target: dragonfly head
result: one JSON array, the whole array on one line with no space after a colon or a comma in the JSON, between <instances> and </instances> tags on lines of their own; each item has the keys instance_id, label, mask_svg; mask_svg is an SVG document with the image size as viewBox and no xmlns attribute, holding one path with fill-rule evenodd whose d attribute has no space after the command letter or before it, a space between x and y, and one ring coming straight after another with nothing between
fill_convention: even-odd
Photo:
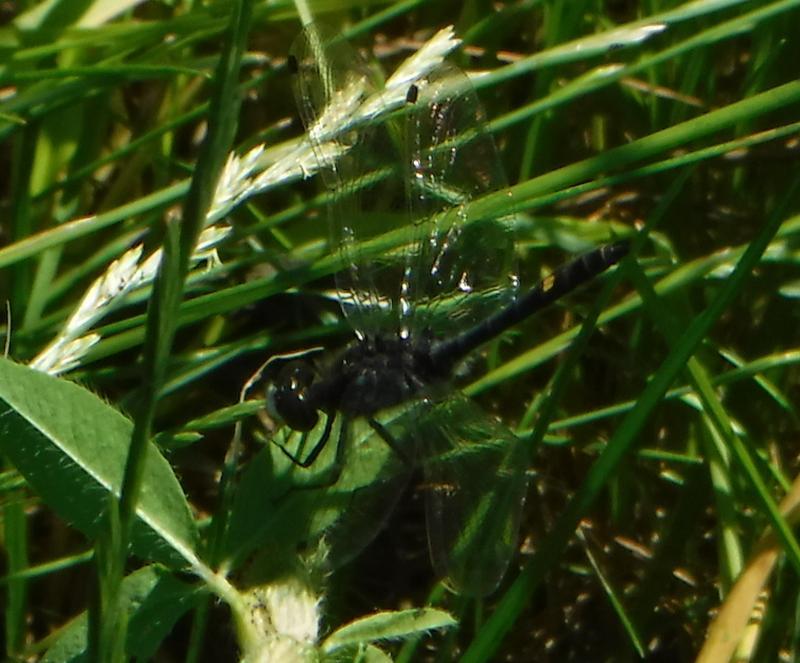
<instances>
[{"instance_id":1,"label":"dragonfly head","mask_svg":"<svg viewBox=\"0 0 800 663\"><path fill-rule=\"evenodd\" d=\"M306 432L312 430L318 421L318 414L316 406L309 398L309 389L314 382L316 376L314 370L304 361L291 361L283 366L277 376L267 389L267 410L271 416L282 421L294 430L301 432Z\"/></svg>"}]
</instances>

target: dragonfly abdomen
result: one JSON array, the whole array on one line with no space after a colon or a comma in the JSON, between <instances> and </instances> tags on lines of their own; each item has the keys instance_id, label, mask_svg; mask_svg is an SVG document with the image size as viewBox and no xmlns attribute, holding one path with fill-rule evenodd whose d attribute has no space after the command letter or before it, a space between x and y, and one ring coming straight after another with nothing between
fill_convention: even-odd
<instances>
[{"instance_id":1,"label":"dragonfly abdomen","mask_svg":"<svg viewBox=\"0 0 800 663\"><path fill-rule=\"evenodd\" d=\"M521 297L485 320L450 340L440 342L432 352L432 360L437 364L455 364L480 346L587 282L621 260L629 252L629 244L626 240L602 246L578 257L557 269Z\"/></svg>"}]
</instances>

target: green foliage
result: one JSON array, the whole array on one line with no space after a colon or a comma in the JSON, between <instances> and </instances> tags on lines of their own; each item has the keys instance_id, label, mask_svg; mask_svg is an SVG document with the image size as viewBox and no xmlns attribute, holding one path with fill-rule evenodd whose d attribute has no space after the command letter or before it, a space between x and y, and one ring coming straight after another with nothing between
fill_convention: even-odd
<instances>
[{"instance_id":1,"label":"green foliage","mask_svg":"<svg viewBox=\"0 0 800 663\"><path fill-rule=\"evenodd\" d=\"M131 423L115 409L80 386L4 360L0 360L0 399L3 415L0 419L0 443L3 453L43 500L51 506L65 521L91 538L97 536L102 525L102 509L107 493L119 494L131 433ZM180 568L192 559L198 538L197 527L181 487L170 465L155 448L150 447L146 465L147 469L137 507L137 522L133 539L136 554L146 560L158 561Z\"/></svg>"},{"instance_id":2,"label":"green foliage","mask_svg":"<svg viewBox=\"0 0 800 663\"><path fill-rule=\"evenodd\" d=\"M103 650L122 660L167 657L196 661L295 655L308 660L536 660L545 652L564 659L625 660L654 654L676 660L725 660L734 654L710 629L709 614L721 607L726 629L744 629L760 595L763 622L753 619L753 661L797 655L797 580L800 564L793 485L798 472L798 185L799 0L432 2L255 2L248 32L245 3L52 1L14 4L0 33L0 131L10 175L3 190L0 263L7 358L0 360L0 455L2 459L5 655L10 660L76 661ZM635 236L632 258L603 280L511 332L459 376L467 394L526 441L533 479L521 525L521 552L498 592L481 602L444 592L427 561L419 494L398 459L367 424L356 424L347 449L331 442L308 470L294 466L273 441L303 456L324 422L308 437L275 428L263 411L263 378L240 400L241 387L268 356L346 342L348 331L330 294L344 259L329 248L324 218L329 197L316 186L312 154L303 156L285 61L302 9L364 49L384 77L438 29L452 23L465 44L450 60L485 74L473 79L510 181L509 189L475 197L466 211L472 220L512 214L523 288L571 255L619 236ZM473 527L509 546L505 524L487 521L495 504L475 490ZM416 236L402 223L360 248L389 257ZM211 223L218 233L192 254L200 227ZM160 257L166 256L159 288L152 287ZM419 413L393 412L390 427ZM387 517L389 529L361 552ZM240 161L222 167L231 143ZM480 552L465 542L464 564ZM767 570L750 563L774 553ZM225 187L213 187L221 168Z\"/></svg>"}]
</instances>

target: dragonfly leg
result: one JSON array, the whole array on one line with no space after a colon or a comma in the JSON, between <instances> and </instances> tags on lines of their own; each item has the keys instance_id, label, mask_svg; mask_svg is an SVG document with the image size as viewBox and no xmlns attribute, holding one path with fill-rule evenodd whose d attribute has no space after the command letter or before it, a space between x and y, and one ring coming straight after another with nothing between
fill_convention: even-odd
<instances>
[{"instance_id":1,"label":"dragonfly leg","mask_svg":"<svg viewBox=\"0 0 800 663\"><path fill-rule=\"evenodd\" d=\"M370 426L402 461L409 467L413 467L413 463L406 453L402 449L390 432L379 422L373 418L369 417L367 420Z\"/></svg>"},{"instance_id":2,"label":"dragonfly leg","mask_svg":"<svg viewBox=\"0 0 800 663\"><path fill-rule=\"evenodd\" d=\"M341 419L334 461L323 479L309 483L293 486L289 491L297 490L320 489L335 485L340 478L344 465L348 434L347 417ZM313 464L325 446L330 440L335 420L335 413L328 416L323 434L307 457L302 460L293 454L280 443L274 442L291 461L295 465L306 469Z\"/></svg>"},{"instance_id":3,"label":"dragonfly leg","mask_svg":"<svg viewBox=\"0 0 800 663\"><path fill-rule=\"evenodd\" d=\"M294 464L303 468L307 468L311 466L320 454L329 440L335 419L335 415L328 414L326 418L325 428L322 435L306 458L302 460L290 452L283 444L273 441L289 459ZM337 458L338 460L339 450L337 446ZM341 439L338 445L341 446Z\"/></svg>"}]
</instances>

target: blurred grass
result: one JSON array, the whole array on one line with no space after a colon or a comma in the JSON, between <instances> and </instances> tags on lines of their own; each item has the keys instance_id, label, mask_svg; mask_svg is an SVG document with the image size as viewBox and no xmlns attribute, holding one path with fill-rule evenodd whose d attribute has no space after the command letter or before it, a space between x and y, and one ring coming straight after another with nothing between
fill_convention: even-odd
<instances>
[{"instance_id":1,"label":"blurred grass","mask_svg":"<svg viewBox=\"0 0 800 663\"><path fill-rule=\"evenodd\" d=\"M469 660L693 658L703 642L711 614L724 600L766 528L777 528L785 555L763 597L751 661L775 651L797 656L795 629L798 554L787 516L775 508L798 473L798 235L796 187L800 96L795 63L800 61L800 1L632 2L575 1L354 3L330 0L311 4L312 12L374 55L385 72L434 30L453 22L466 45L455 59L464 69L489 71L475 80L512 185L512 198L503 193L473 202L477 216L524 210L518 231L524 285L581 248L637 229L636 265L627 265L582 352L566 355L600 290L597 285L520 327L469 387L486 408L536 434L536 480L523 524L521 566L481 611L438 594L438 604L463 617L459 634L433 640L432 649L405 650L406 660L448 660L467 650ZM60 1L3 8L0 120L4 177L0 288L11 310L10 356L27 362L57 333L92 281L142 233L151 250L163 242L163 222L185 198L207 124L211 82L228 16L226 3L142 3L106 14L107 3ZM200 417L229 422L243 381L269 354L348 339L327 293L341 261L326 248L325 201L312 181L281 185L239 206L229 217L236 231L220 250L223 265L191 274L175 323L178 331L155 421L155 431L185 431ZM81 564L88 543L55 519L27 488L4 481L3 525L7 570L4 614L6 654L14 660L88 605L89 566ZM388 532L331 582L325 617L329 629L375 609L422 603L432 585L418 517L403 507ZM239 89L244 98L236 140L239 152L266 140L268 155L299 133L284 58L299 25L292 4L257 5ZM97 328L103 337L71 376L127 409L138 385L148 291L143 291ZM216 514L216 483L231 429L199 426L205 437L176 446L170 457L198 514ZM227 615L207 603L197 611L191 636L183 622L162 645L164 654L192 660L226 660L234 652Z\"/></svg>"}]
</instances>

